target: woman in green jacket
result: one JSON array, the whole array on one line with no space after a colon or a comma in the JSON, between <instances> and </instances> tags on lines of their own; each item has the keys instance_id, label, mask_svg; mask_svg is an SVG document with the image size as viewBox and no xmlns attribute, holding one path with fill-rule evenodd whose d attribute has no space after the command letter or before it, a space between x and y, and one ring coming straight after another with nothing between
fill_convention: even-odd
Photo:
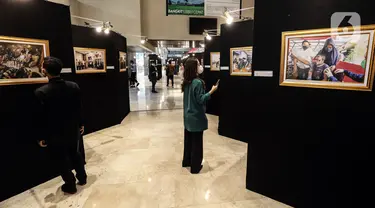
<instances>
[{"instance_id":1,"label":"woman in green jacket","mask_svg":"<svg viewBox=\"0 0 375 208\"><path fill-rule=\"evenodd\" d=\"M195 174L199 173L202 168L203 152L203 131L208 129L208 121L205 112L205 108L206 101L210 99L211 95L217 90L217 86L213 86L210 92L205 93L205 85L204 81L198 78L200 70L198 70L199 64L198 59L191 57L186 61L184 69L184 77L182 85L182 91L184 94L184 124L185 128L184 139L184 153L182 165L184 167L191 167L191 173Z\"/></svg>"}]
</instances>

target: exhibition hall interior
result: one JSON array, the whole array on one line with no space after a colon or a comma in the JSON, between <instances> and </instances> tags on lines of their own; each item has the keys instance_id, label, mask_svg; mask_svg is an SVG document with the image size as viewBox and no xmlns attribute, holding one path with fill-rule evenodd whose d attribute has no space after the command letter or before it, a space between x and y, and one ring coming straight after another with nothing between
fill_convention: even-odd
<instances>
[{"instance_id":1,"label":"exhibition hall interior","mask_svg":"<svg viewBox=\"0 0 375 208\"><path fill-rule=\"evenodd\" d=\"M373 89L375 70L375 18L372 0L355 1L347 0L83 0L1 0L0 59L0 127L1 135L0 208L258 208L296 208L371 207L373 190L369 189L373 176L374 153L371 132L375 115L375 96Z\"/></svg>"}]
</instances>

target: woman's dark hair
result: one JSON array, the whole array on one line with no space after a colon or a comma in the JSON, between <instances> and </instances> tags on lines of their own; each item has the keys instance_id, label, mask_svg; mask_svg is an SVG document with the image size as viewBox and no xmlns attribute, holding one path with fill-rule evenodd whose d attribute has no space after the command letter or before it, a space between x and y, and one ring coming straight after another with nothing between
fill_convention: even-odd
<instances>
[{"instance_id":1,"label":"woman's dark hair","mask_svg":"<svg viewBox=\"0 0 375 208\"><path fill-rule=\"evenodd\" d=\"M194 79L199 78L198 73L198 62L197 58L193 57L191 57L187 59L184 64L184 70L182 88L182 92L184 92L184 87L190 85ZM203 86L205 87L204 81L202 80Z\"/></svg>"},{"instance_id":2,"label":"woman's dark hair","mask_svg":"<svg viewBox=\"0 0 375 208\"><path fill-rule=\"evenodd\" d=\"M185 61L184 68L183 78L183 82L181 88L182 86L182 92L184 92L184 87L191 84L194 79L198 77L197 73L198 69L198 65L197 60L195 57L190 57Z\"/></svg>"}]
</instances>

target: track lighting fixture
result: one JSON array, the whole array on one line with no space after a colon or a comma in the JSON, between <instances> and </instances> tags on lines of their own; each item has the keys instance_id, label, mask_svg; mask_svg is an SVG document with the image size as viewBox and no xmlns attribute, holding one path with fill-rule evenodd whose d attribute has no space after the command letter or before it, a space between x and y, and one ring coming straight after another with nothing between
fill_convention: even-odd
<instances>
[{"instance_id":1,"label":"track lighting fixture","mask_svg":"<svg viewBox=\"0 0 375 208\"><path fill-rule=\"evenodd\" d=\"M96 27L95 30L99 33L101 33L103 30L105 34L109 34L111 30L113 27L111 23L109 22L103 22L101 25Z\"/></svg>"},{"instance_id":2,"label":"track lighting fixture","mask_svg":"<svg viewBox=\"0 0 375 208\"><path fill-rule=\"evenodd\" d=\"M99 33L103 31L101 30L104 29L100 26L98 27L96 27L96 31Z\"/></svg>"},{"instance_id":3,"label":"track lighting fixture","mask_svg":"<svg viewBox=\"0 0 375 208\"><path fill-rule=\"evenodd\" d=\"M224 16L226 20L227 25L228 24L231 24L232 23L234 19L229 12L230 11L226 11L224 12Z\"/></svg>"}]
</instances>

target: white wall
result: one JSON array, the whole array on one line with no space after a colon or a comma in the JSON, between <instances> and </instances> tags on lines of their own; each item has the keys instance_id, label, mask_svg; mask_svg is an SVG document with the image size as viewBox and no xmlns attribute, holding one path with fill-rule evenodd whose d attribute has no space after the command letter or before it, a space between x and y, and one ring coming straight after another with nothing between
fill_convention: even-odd
<instances>
[{"instance_id":1,"label":"white wall","mask_svg":"<svg viewBox=\"0 0 375 208\"><path fill-rule=\"evenodd\" d=\"M189 35L189 16L176 15L166 16L166 0L141 0L142 24L142 34L146 36L150 39L173 40L203 40L202 35ZM242 7L254 7L254 0L242 0ZM246 11L242 13L245 16L249 16L253 18L253 11ZM218 18L218 28L226 21L222 18Z\"/></svg>"},{"instance_id":2,"label":"white wall","mask_svg":"<svg viewBox=\"0 0 375 208\"><path fill-rule=\"evenodd\" d=\"M71 14L74 15L84 17L101 21L110 21L114 27L114 30L124 35L127 39L127 45L139 45L140 41L140 37L134 37L137 36L141 36L141 11L140 0L49 0L49 1L66 5L70 5ZM76 18L72 18L72 24L82 25L84 21ZM134 35L136 36L129 36Z\"/></svg>"},{"instance_id":3,"label":"white wall","mask_svg":"<svg viewBox=\"0 0 375 208\"><path fill-rule=\"evenodd\" d=\"M139 45L140 41L140 37L131 36L128 34L140 36L141 34L141 11L140 0L78 0L80 4L79 5L79 16L85 17L102 21L110 21L114 27L114 30L124 35L127 39L128 45Z\"/></svg>"}]
</instances>

